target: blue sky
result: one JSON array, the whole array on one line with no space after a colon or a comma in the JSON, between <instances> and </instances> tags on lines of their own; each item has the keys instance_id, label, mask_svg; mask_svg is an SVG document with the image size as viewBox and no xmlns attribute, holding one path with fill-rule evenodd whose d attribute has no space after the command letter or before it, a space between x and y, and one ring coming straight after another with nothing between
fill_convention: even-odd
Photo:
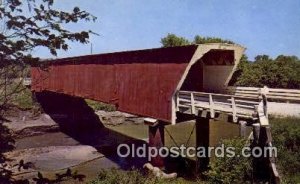
<instances>
[{"instance_id":1,"label":"blue sky","mask_svg":"<svg viewBox=\"0 0 300 184\"><path fill-rule=\"evenodd\" d=\"M56 0L56 7L65 10L72 10L74 6L78 6L82 9L86 10L99 18L95 23L83 23L72 25L66 27L74 31L91 29L101 35L99 36L92 36L91 41L93 44L93 53L99 53L119 51L160 47L160 39L170 33L174 33L192 40L195 35L219 37L232 40L237 43L241 44L247 48L246 54L252 59L259 54L267 54L274 58L280 54L300 56L300 0L182 0L74 0ZM78 43L73 43L69 52L59 52L58 57L62 57L84 55L90 53L90 45L82 45ZM33 53L44 58L52 57L47 50L42 49L38 49Z\"/></svg>"}]
</instances>

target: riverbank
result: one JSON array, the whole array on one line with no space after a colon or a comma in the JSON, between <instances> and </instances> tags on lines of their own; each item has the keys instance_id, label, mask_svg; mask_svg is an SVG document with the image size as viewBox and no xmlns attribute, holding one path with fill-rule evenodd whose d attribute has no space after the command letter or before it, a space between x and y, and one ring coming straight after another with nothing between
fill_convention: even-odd
<instances>
[{"instance_id":1,"label":"riverbank","mask_svg":"<svg viewBox=\"0 0 300 184\"><path fill-rule=\"evenodd\" d=\"M8 122L3 124L8 128L14 142L14 149L8 152L4 153L6 160L6 168L12 171L12 177L16 180L27 180L32 181L39 180L64 183L85 182L89 181L97 177L98 173L101 169L118 168L125 170L134 167L140 167L147 161L135 160L133 161L120 158L116 155L115 149L117 145L123 142L131 142L136 144L140 144L147 140L147 128L143 123L142 118L128 114L115 111L115 112L96 111L102 124L95 129L80 131L82 125L74 124L70 124L64 125L62 130L60 123L58 124L47 114L42 114L35 116L27 111L19 111L7 117ZM67 130L65 126L69 127Z\"/></svg>"}]
</instances>

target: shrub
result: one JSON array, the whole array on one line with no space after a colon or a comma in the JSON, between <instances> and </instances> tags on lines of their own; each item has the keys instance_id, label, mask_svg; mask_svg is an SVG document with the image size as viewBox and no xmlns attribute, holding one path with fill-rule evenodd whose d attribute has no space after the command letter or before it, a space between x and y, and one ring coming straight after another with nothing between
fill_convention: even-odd
<instances>
[{"instance_id":1,"label":"shrub","mask_svg":"<svg viewBox=\"0 0 300 184\"><path fill-rule=\"evenodd\" d=\"M273 141L273 145L276 146L278 151L277 164L280 174L284 182L289 183L300 183L300 151L299 153L300 147L300 118L295 118L289 117L287 118L272 118L270 119Z\"/></svg>"},{"instance_id":2,"label":"shrub","mask_svg":"<svg viewBox=\"0 0 300 184\"><path fill-rule=\"evenodd\" d=\"M160 179L152 175L143 174L141 171L137 170L124 171L119 169L112 169L108 170L101 170L98 176L94 181L90 182L90 184L181 184L188 183L190 182L181 178L180 178L168 180Z\"/></svg>"},{"instance_id":3,"label":"shrub","mask_svg":"<svg viewBox=\"0 0 300 184\"><path fill-rule=\"evenodd\" d=\"M208 171L203 174L206 176L209 183L231 184L232 183L245 183L249 182L250 184L251 172L251 158L240 157L236 155L236 156L232 157L228 157L227 158L226 153L224 157L217 157L212 160ZM235 149L235 153L237 154L242 152L242 148L244 147L246 143L245 139L238 138L235 138L231 139L225 139L221 141L222 145L223 143L226 150L226 147L234 147Z\"/></svg>"}]
</instances>

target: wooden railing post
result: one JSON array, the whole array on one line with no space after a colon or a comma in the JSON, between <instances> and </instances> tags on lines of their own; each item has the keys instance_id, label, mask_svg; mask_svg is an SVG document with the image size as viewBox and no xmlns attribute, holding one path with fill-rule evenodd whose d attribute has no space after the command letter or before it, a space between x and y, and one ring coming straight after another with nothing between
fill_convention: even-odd
<instances>
[{"instance_id":1,"label":"wooden railing post","mask_svg":"<svg viewBox=\"0 0 300 184\"><path fill-rule=\"evenodd\" d=\"M209 94L209 100L210 114L211 118L215 118L214 106L213 97L212 99L212 94Z\"/></svg>"},{"instance_id":2,"label":"wooden railing post","mask_svg":"<svg viewBox=\"0 0 300 184\"><path fill-rule=\"evenodd\" d=\"M193 92L191 92L191 110L192 114L196 114L195 109L195 105L194 96Z\"/></svg>"},{"instance_id":3,"label":"wooden railing post","mask_svg":"<svg viewBox=\"0 0 300 184\"><path fill-rule=\"evenodd\" d=\"M175 96L176 98L176 105L175 103L176 107L176 111L179 111L179 93L181 92L177 91Z\"/></svg>"},{"instance_id":4,"label":"wooden railing post","mask_svg":"<svg viewBox=\"0 0 300 184\"><path fill-rule=\"evenodd\" d=\"M233 122L235 122L236 123L238 119L237 116L236 106L234 97L232 95L231 99L232 105L232 110Z\"/></svg>"}]
</instances>

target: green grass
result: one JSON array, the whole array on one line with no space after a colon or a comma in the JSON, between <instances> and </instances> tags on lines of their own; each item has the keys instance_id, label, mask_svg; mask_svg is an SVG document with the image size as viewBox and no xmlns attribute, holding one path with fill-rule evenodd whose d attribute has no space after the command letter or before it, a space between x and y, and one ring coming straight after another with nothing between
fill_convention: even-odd
<instances>
[{"instance_id":1,"label":"green grass","mask_svg":"<svg viewBox=\"0 0 300 184\"><path fill-rule=\"evenodd\" d=\"M27 89L25 89L19 93L17 94L15 94L15 96L13 100L13 103L19 107L19 108L27 110L30 109L32 109L35 104L34 103L33 98L32 100L32 95L30 90L26 88Z\"/></svg>"},{"instance_id":2,"label":"green grass","mask_svg":"<svg viewBox=\"0 0 300 184\"><path fill-rule=\"evenodd\" d=\"M96 111L99 110L109 111L109 112L117 110L115 109L117 108L113 105L100 102L94 101L95 100L85 99L86 103L92 108Z\"/></svg>"},{"instance_id":3,"label":"green grass","mask_svg":"<svg viewBox=\"0 0 300 184\"><path fill-rule=\"evenodd\" d=\"M204 182L199 181L193 182L186 180L182 178L170 179L160 179L150 174L144 174L140 171L134 169L129 171L125 171L118 169L111 169L107 170L101 170L99 173L98 177L94 180L89 183L92 184L179 184L198 183L200 184Z\"/></svg>"},{"instance_id":4,"label":"green grass","mask_svg":"<svg viewBox=\"0 0 300 184\"><path fill-rule=\"evenodd\" d=\"M13 105L18 107L22 109L30 109L32 108L34 104L31 96L31 92L30 89L26 88L19 79L12 79L7 81L7 85L4 85L4 84L0 86L0 104L3 105Z\"/></svg>"}]
</instances>

